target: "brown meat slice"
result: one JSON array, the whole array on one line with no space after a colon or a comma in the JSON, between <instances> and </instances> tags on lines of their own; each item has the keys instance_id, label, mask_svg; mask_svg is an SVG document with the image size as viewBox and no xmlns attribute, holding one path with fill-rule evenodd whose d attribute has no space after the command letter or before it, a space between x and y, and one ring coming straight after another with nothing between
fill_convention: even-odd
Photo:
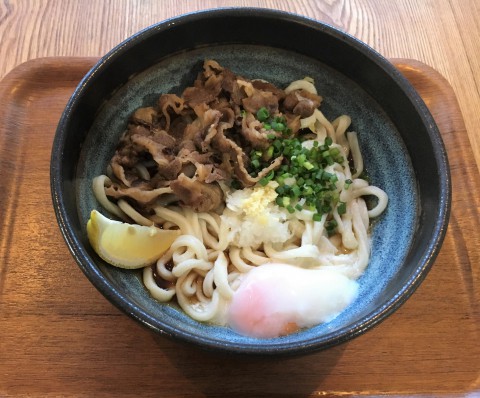
<instances>
[{"instance_id":1,"label":"brown meat slice","mask_svg":"<svg viewBox=\"0 0 480 398\"><path fill-rule=\"evenodd\" d=\"M170 187L174 193L183 204L190 207L197 212L204 212L213 211L221 206L223 202L223 192L217 184L213 183L209 184L198 181L188 177L181 173L178 178L170 183Z\"/></svg>"},{"instance_id":2,"label":"brown meat slice","mask_svg":"<svg viewBox=\"0 0 480 398\"><path fill-rule=\"evenodd\" d=\"M153 124L157 116L157 111L152 107L143 107L145 108L140 108L135 111L131 117L132 121L137 123L141 123L149 125Z\"/></svg>"},{"instance_id":3,"label":"brown meat slice","mask_svg":"<svg viewBox=\"0 0 480 398\"><path fill-rule=\"evenodd\" d=\"M250 145L254 148L266 149L270 146L270 142L268 138L266 133L260 131L262 123L257 120L252 114L248 113L245 117L242 118L241 134Z\"/></svg>"},{"instance_id":4,"label":"brown meat slice","mask_svg":"<svg viewBox=\"0 0 480 398\"><path fill-rule=\"evenodd\" d=\"M272 114L277 113L279 104L279 98L271 92L267 91L255 90L255 92L250 96L242 100L242 103L245 110L254 114L261 108L265 108Z\"/></svg>"},{"instance_id":5,"label":"brown meat slice","mask_svg":"<svg viewBox=\"0 0 480 398\"><path fill-rule=\"evenodd\" d=\"M167 194L171 194L171 189L167 187L159 188L151 190L146 190L142 188L134 187L126 187L128 188L121 187L116 184L112 184L111 186L105 187L105 192L107 196L115 198L119 198L128 197L135 200L138 203L142 205L146 205L153 202L161 196Z\"/></svg>"},{"instance_id":6,"label":"brown meat slice","mask_svg":"<svg viewBox=\"0 0 480 398\"><path fill-rule=\"evenodd\" d=\"M174 94L164 94L159 97L158 103L158 107L165 120L164 130L168 131L170 128L170 124L172 120L172 116L180 114L185 107L185 101L181 98Z\"/></svg>"},{"instance_id":7,"label":"brown meat slice","mask_svg":"<svg viewBox=\"0 0 480 398\"><path fill-rule=\"evenodd\" d=\"M278 157L266 168L260 171L258 175L255 177L250 176L245 165L249 160L241 147L233 141L225 136L225 131L229 126L225 124L220 124L217 133L212 142L215 148L221 151L221 152L229 154L230 163L233 163L233 168L235 176L246 188L254 185L271 171L280 167L283 160L283 156Z\"/></svg>"},{"instance_id":8,"label":"brown meat slice","mask_svg":"<svg viewBox=\"0 0 480 398\"><path fill-rule=\"evenodd\" d=\"M184 134L184 140L193 141L197 149L198 147L203 152L207 152L209 149L209 143L212 137L215 133L215 127L217 126L222 115L221 111L210 109L207 105L203 104L193 108L197 117L193 122L186 126Z\"/></svg>"},{"instance_id":9,"label":"brown meat slice","mask_svg":"<svg viewBox=\"0 0 480 398\"><path fill-rule=\"evenodd\" d=\"M176 178L181 170L182 164L181 160L174 156L169 154L168 147L160 143L153 140L152 138L138 135L133 135L131 139L133 143L147 151L151 154L153 159L158 164L158 173L163 176L168 180L171 180Z\"/></svg>"},{"instance_id":10,"label":"brown meat slice","mask_svg":"<svg viewBox=\"0 0 480 398\"><path fill-rule=\"evenodd\" d=\"M222 74L216 74L215 70L207 67L201 78L196 80L193 87L188 87L183 91L182 96L186 103L192 108L201 104L208 104L217 99L222 89L222 84L223 78Z\"/></svg>"},{"instance_id":11,"label":"brown meat slice","mask_svg":"<svg viewBox=\"0 0 480 398\"><path fill-rule=\"evenodd\" d=\"M311 93L305 90L301 89L302 90L296 90L288 94L285 98L283 102L283 106L284 110L288 111L300 116L302 118L308 117L313 114L314 110L318 108L322 100L320 96Z\"/></svg>"},{"instance_id":12,"label":"brown meat slice","mask_svg":"<svg viewBox=\"0 0 480 398\"><path fill-rule=\"evenodd\" d=\"M207 164L195 163L196 171L196 177L199 181L207 183L211 183L215 181L223 181L227 180L229 176L226 171L212 164Z\"/></svg>"},{"instance_id":13,"label":"brown meat slice","mask_svg":"<svg viewBox=\"0 0 480 398\"><path fill-rule=\"evenodd\" d=\"M272 83L261 80L255 79L257 80L252 80L252 86L257 89L259 90L272 92L279 100L281 100L286 96L285 91L281 89L272 84Z\"/></svg>"}]
</instances>

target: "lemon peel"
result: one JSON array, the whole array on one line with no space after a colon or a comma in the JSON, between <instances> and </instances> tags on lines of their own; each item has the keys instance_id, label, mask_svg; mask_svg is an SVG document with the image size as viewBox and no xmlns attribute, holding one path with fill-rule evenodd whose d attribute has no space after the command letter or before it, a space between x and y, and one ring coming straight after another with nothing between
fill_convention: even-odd
<instances>
[{"instance_id":1,"label":"lemon peel","mask_svg":"<svg viewBox=\"0 0 480 398\"><path fill-rule=\"evenodd\" d=\"M180 235L180 231L176 230L163 230L154 226L143 226L136 224L130 224L109 219L96 210L92 210L87 225L87 233L90 244L98 255L108 263L119 268L130 269L135 269L144 267L150 265L160 258L170 247L176 238Z\"/></svg>"}]
</instances>

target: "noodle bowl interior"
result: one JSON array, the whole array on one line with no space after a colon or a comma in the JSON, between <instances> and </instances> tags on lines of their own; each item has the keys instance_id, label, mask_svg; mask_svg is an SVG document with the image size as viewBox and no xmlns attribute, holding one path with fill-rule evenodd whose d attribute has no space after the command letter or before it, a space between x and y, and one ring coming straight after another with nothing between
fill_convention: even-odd
<instances>
[{"instance_id":1,"label":"noodle bowl interior","mask_svg":"<svg viewBox=\"0 0 480 398\"><path fill-rule=\"evenodd\" d=\"M312 79L306 77L281 88L265 81L241 76L211 60L206 60L198 77L180 96L168 93L162 94L156 103L136 110L131 117L105 173L94 178L93 191L101 206L113 216L127 222L181 231L170 247L154 264L143 267L143 281L151 296L161 302L176 300L185 313L197 321L229 326L241 334L261 338L277 337L332 320L354 301L358 293L358 279L368 265L371 247L369 232L370 220L383 214L389 199L383 190L370 184L364 170L357 134L349 129L351 122L349 115L339 115L335 120L327 120L321 110L322 98ZM365 196L376 197L374 208L367 207Z\"/></svg>"}]
</instances>

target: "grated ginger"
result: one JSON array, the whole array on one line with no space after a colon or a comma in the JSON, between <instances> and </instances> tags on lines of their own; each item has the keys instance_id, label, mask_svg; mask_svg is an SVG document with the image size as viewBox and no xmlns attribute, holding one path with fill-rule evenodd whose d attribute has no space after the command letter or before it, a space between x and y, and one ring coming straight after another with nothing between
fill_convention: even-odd
<instances>
[{"instance_id":1,"label":"grated ginger","mask_svg":"<svg viewBox=\"0 0 480 398\"><path fill-rule=\"evenodd\" d=\"M230 230L229 238L232 242L241 247L249 246L255 248L259 246L263 243L269 243L284 242L290 238L291 234L290 232L286 213L279 208L275 203L277 195L274 186L268 185L264 187L247 188L235 191L227 196L227 209L222 216L223 221L227 224Z\"/></svg>"}]
</instances>

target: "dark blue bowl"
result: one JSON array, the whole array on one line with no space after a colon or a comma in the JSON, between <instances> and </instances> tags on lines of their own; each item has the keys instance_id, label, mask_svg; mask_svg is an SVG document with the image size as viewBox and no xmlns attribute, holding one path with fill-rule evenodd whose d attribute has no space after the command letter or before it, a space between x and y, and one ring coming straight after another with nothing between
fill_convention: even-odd
<instances>
[{"instance_id":1,"label":"dark blue bowl","mask_svg":"<svg viewBox=\"0 0 480 398\"><path fill-rule=\"evenodd\" d=\"M433 118L415 90L391 63L362 42L332 27L314 20L282 12L264 9L236 8L199 12L164 21L144 30L123 42L100 60L82 80L68 103L59 123L53 146L51 162L51 185L53 202L60 228L71 252L83 272L104 296L131 317L156 332L208 348L241 353L277 354L305 353L339 344L359 335L383 320L405 302L425 277L439 250L447 228L451 199L450 177L446 152ZM329 119L344 113L350 115L359 137L366 168L373 183L386 191L390 198L388 209L375 223L372 230L373 246L370 264L360 280L360 296L350 307L333 321L288 336L265 340L241 336L229 329L193 321L173 304L160 304L150 297L137 273L108 266L98 258L88 244L86 226L90 211L98 206L90 187L92 177L104 172L128 117L135 108L151 103L162 93L179 92L193 81L205 58L213 58L235 72L251 78L262 78L283 86L290 81L308 76L313 77L323 98L322 110Z\"/></svg>"}]
</instances>

